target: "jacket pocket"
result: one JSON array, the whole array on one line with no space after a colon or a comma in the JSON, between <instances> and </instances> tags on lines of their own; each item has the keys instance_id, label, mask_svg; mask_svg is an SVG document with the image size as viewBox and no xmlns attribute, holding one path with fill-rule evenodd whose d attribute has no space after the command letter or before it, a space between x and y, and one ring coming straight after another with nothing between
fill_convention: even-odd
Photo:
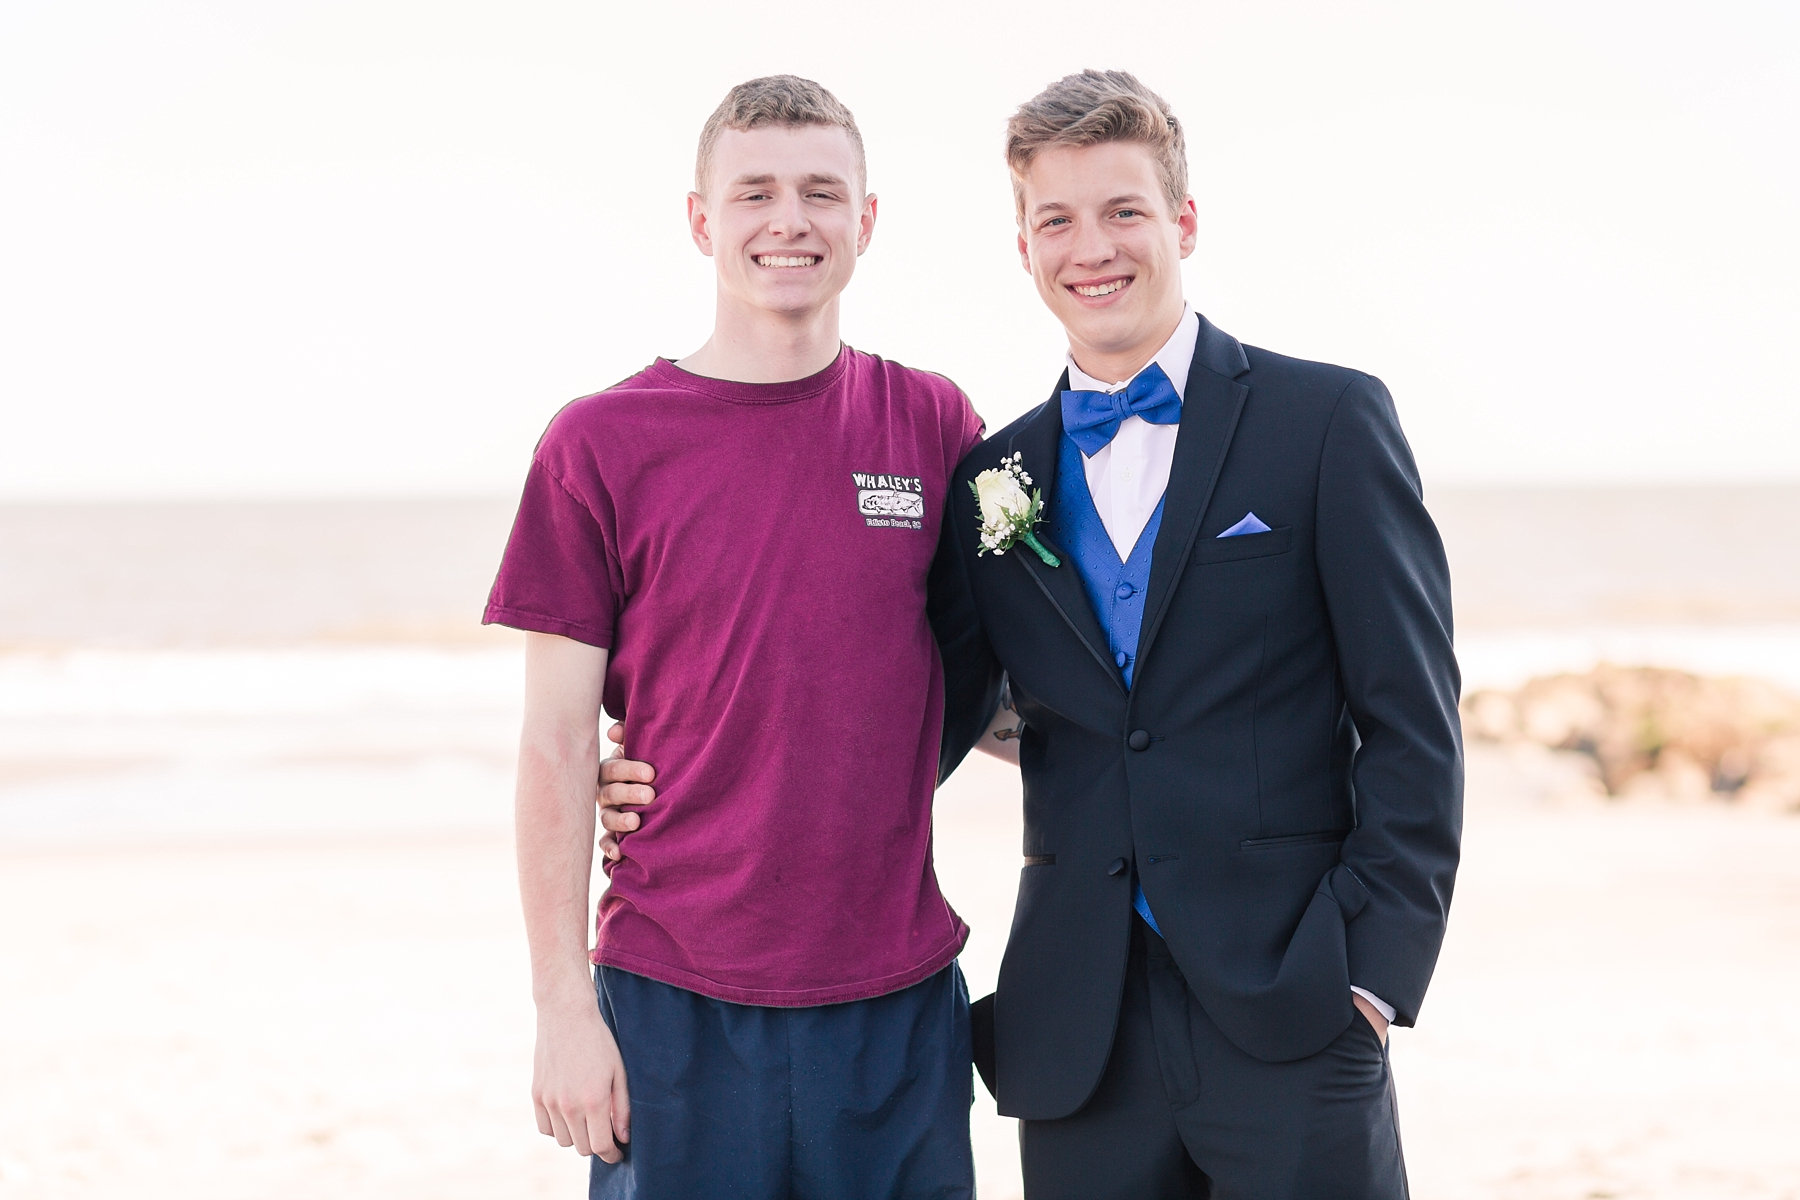
<instances>
[{"instance_id":1,"label":"jacket pocket","mask_svg":"<svg viewBox=\"0 0 1800 1200\"><path fill-rule=\"evenodd\" d=\"M1270 556L1285 553L1292 547L1292 526L1284 526L1263 532L1226 538L1206 538L1196 543L1190 561L1197 564L1208 564Z\"/></svg>"},{"instance_id":2,"label":"jacket pocket","mask_svg":"<svg viewBox=\"0 0 1800 1200\"><path fill-rule=\"evenodd\" d=\"M1039 854L1035 855L1025 855L1022 864L1026 867L1046 865L1055 865L1058 857L1054 854Z\"/></svg>"},{"instance_id":3,"label":"jacket pocket","mask_svg":"<svg viewBox=\"0 0 1800 1200\"><path fill-rule=\"evenodd\" d=\"M1239 850L1259 850L1280 849L1290 847L1343 842L1349 831L1321 831L1315 832L1264 838L1242 840L1239 845Z\"/></svg>"}]
</instances>

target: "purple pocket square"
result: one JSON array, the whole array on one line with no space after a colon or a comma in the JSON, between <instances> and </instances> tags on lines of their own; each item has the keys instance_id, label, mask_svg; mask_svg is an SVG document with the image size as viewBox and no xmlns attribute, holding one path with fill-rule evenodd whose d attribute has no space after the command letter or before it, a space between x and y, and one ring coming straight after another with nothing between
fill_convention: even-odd
<instances>
[{"instance_id":1,"label":"purple pocket square","mask_svg":"<svg viewBox=\"0 0 1800 1200\"><path fill-rule=\"evenodd\" d=\"M1239 521L1216 536L1221 539L1260 533L1271 531L1271 527L1258 518L1254 513L1250 511Z\"/></svg>"}]
</instances>

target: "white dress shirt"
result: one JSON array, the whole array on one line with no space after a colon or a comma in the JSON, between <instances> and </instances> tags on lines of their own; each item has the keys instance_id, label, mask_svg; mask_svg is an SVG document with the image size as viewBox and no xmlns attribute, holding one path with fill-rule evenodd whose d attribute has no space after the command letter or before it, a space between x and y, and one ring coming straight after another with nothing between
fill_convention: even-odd
<instances>
[{"instance_id":1,"label":"white dress shirt","mask_svg":"<svg viewBox=\"0 0 1800 1200\"><path fill-rule=\"evenodd\" d=\"M1122 562L1127 559L1165 492L1170 473L1179 425L1155 425L1134 414L1124 419L1112 441L1084 461L1084 470L1093 504ZM1159 365L1180 396L1185 389L1200 322L1191 307L1186 307L1175 332L1151 361ZM1068 359L1070 389L1114 393L1125 389L1132 380L1104 383L1083 372L1071 354Z\"/></svg>"},{"instance_id":2,"label":"white dress shirt","mask_svg":"<svg viewBox=\"0 0 1800 1200\"><path fill-rule=\"evenodd\" d=\"M1111 442L1091 456L1084 456L1084 471L1092 502L1122 562L1129 558L1137 541L1164 494L1170 476L1179 425L1155 425L1134 414L1125 418ZM1184 395L1199 330L1199 319L1190 306L1184 306L1184 313L1171 337L1150 362L1159 365L1178 393ZM1090 376L1078 366L1071 353L1068 358L1070 389L1114 393L1129 387L1131 380L1107 383ZM1390 1023L1396 1014L1393 1008L1371 992L1353 985L1351 991L1367 999Z\"/></svg>"}]
</instances>

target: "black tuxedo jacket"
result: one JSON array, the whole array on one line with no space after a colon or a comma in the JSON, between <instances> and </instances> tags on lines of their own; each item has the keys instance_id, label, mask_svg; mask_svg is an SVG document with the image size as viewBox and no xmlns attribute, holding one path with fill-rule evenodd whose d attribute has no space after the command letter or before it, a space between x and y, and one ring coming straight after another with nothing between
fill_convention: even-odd
<instances>
[{"instance_id":1,"label":"black tuxedo jacket","mask_svg":"<svg viewBox=\"0 0 1800 1200\"><path fill-rule=\"evenodd\" d=\"M1096 1087L1108 1059L1128 956L1133 867L1175 959L1204 1011L1239 1049L1268 1062L1295 1060L1320 1051L1355 1018L1350 984L1370 989L1412 1024L1440 951L1460 845L1462 761L1447 563L1389 393L1369 375L1247 348L1202 319L1153 557L1133 685L1128 692L1069 558L1051 569L1026 548L979 555L973 477L1015 452L1048 499L1055 489L1061 421L1059 395L974 448L955 474L933 581L932 618L944 657L948 695L943 771L947 774L981 735L1002 670L1023 719L1024 867L992 1015L999 1112L1049 1120L1077 1111ZM1250 511L1272 529L1220 540L1218 535Z\"/></svg>"}]
</instances>

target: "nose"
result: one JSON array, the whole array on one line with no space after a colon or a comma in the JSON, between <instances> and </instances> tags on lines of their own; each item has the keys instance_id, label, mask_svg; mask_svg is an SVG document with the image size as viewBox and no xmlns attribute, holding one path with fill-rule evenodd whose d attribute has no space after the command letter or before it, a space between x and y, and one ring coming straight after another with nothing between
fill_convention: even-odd
<instances>
[{"instance_id":1,"label":"nose","mask_svg":"<svg viewBox=\"0 0 1800 1200\"><path fill-rule=\"evenodd\" d=\"M784 238L798 238L810 232L810 222L799 194L790 194L781 198L770 214L768 227L771 233Z\"/></svg>"},{"instance_id":2,"label":"nose","mask_svg":"<svg viewBox=\"0 0 1800 1200\"><path fill-rule=\"evenodd\" d=\"M1090 268L1104 265L1116 256L1116 244L1101 222L1082 222L1076 231L1071 250L1072 259L1081 266Z\"/></svg>"}]
</instances>

